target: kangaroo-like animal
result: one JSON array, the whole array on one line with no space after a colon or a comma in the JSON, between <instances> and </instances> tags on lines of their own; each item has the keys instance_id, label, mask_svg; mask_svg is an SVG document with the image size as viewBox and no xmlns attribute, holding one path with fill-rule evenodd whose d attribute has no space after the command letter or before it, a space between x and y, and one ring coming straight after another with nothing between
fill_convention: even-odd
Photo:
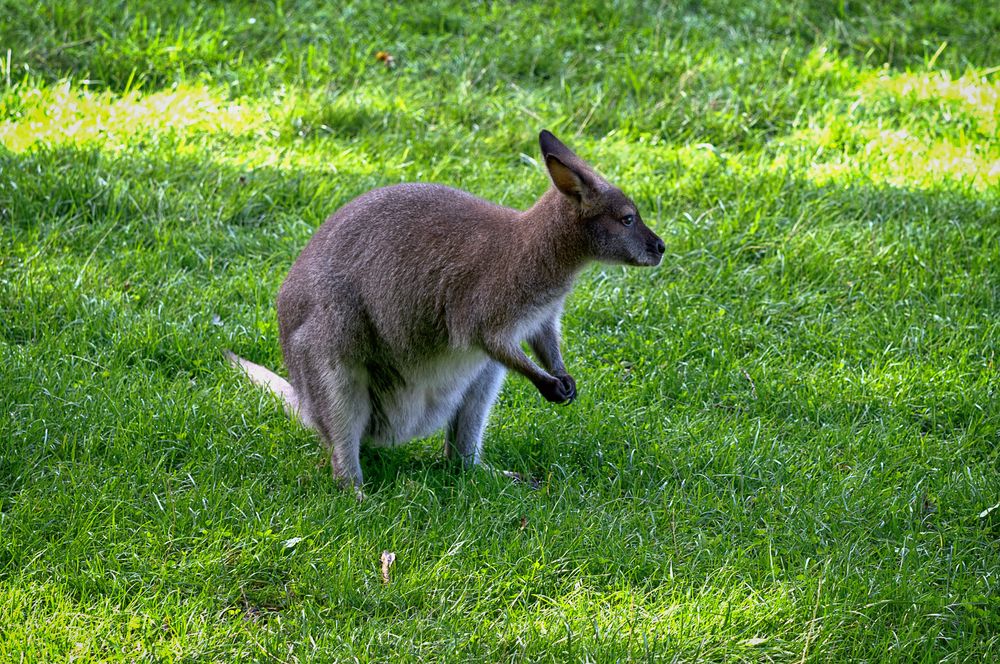
<instances>
[{"instance_id":1,"label":"kangaroo-like animal","mask_svg":"<svg viewBox=\"0 0 1000 664\"><path fill-rule=\"evenodd\" d=\"M402 184L369 191L343 206L318 229L289 271L277 297L280 340L291 384L263 367L229 354L230 360L284 400L287 410L318 431L329 450L334 476L359 488L363 478L358 456L362 443L383 446L399 444L444 429L446 454L471 466L480 462L484 425L508 369L525 376L550 403L570 403L578 392L560 353L560 317L565 299L581 269L592 260L641 266L657 266L665 250L664 242L645 226L634 203L598 174L547 130L538 139L553 186L529 210L519 211L488 202L463 191L435 184ZM523 352L521 342L527 341L543 369Z\"/></svg>"}]
</instances>

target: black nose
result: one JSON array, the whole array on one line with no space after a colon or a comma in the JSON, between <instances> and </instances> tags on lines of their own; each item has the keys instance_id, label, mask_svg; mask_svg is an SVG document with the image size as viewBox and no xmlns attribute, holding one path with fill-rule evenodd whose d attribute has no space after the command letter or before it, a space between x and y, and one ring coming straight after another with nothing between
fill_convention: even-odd
<instances>
[{"instance_id":1,"label":"black nose","mask_svg":"<svg viewBox=\"0 0 1000 664\"><path fill-rule=\"evenodd\" d=\"M662 239L657 239L655 247L656 251L659 255L663 255L665 252L665 245Z\"/></svg>"}]
</instances>

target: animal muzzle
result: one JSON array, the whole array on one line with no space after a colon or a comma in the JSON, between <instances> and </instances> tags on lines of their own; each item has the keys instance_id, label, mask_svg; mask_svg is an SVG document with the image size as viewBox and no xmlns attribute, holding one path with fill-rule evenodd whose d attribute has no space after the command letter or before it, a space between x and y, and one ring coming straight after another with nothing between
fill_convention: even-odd
<instances>
[{"instance_id":1,"label":"animal muzzle","mask_svg":"<svg viewBox=\"0 0 1000 664\"><path fill-rule=\"evenodd\" d=\"M641 257L637 263L642 266L655 266L659 264L665 252L665 243L658 237L653 235L651 239L647 240L645 247L645 255Z\"/></svg>"}]
</instances>

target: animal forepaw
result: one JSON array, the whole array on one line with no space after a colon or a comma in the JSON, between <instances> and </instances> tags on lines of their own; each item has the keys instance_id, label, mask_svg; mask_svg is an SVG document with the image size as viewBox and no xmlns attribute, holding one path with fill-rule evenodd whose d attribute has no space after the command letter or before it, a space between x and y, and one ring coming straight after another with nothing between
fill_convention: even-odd
<instances>
[{"instance_id":1,"label":"animal forepaw","mask_svg":"<svg viewBox=\"0 0 1000 664\"><path fill-rule=\"evenodd\" d=\"M553 403L562 404L566 404L572 401L576 396L576 388L574 379L566 374L556 377L552 377L537 387L546 400Z\"/></svg>"}]
</instances>

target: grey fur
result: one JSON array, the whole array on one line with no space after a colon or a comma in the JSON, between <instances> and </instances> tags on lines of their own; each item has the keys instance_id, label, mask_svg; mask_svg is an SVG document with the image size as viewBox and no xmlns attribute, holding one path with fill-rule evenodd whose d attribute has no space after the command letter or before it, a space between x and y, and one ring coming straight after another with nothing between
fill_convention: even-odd
<instances>
[{"instance_id":1,"label":"grey fur","mask_svg":"<svg viewBox=\"0 0 1000 664\"><path fill-rule=\"evenodd\" d=\"M293 392L289 394L278 378L260 366L235 358L255 382L274 389L300 418L319 432L329 450L336 478L359 487L363 479L358 457L361 444L395 445L445 428L447 454L468 464L479 463L484 426L507 369L526 376L549 402L567 403L577 396L575 383L566 370L559 347L559 321L564 301L578 272L591 260L640 265L658 265L664 250L663 242L643 224L633 202L595 172L550 133L544 130L538 139L554 185L526 212L503 207L458 190L434 184L403 184L369 191L342 207L319 228L292 267L277 297L280 338ZM536 365L521 349L526 340L543 367Z\"/></svg>"}]
</instances>

